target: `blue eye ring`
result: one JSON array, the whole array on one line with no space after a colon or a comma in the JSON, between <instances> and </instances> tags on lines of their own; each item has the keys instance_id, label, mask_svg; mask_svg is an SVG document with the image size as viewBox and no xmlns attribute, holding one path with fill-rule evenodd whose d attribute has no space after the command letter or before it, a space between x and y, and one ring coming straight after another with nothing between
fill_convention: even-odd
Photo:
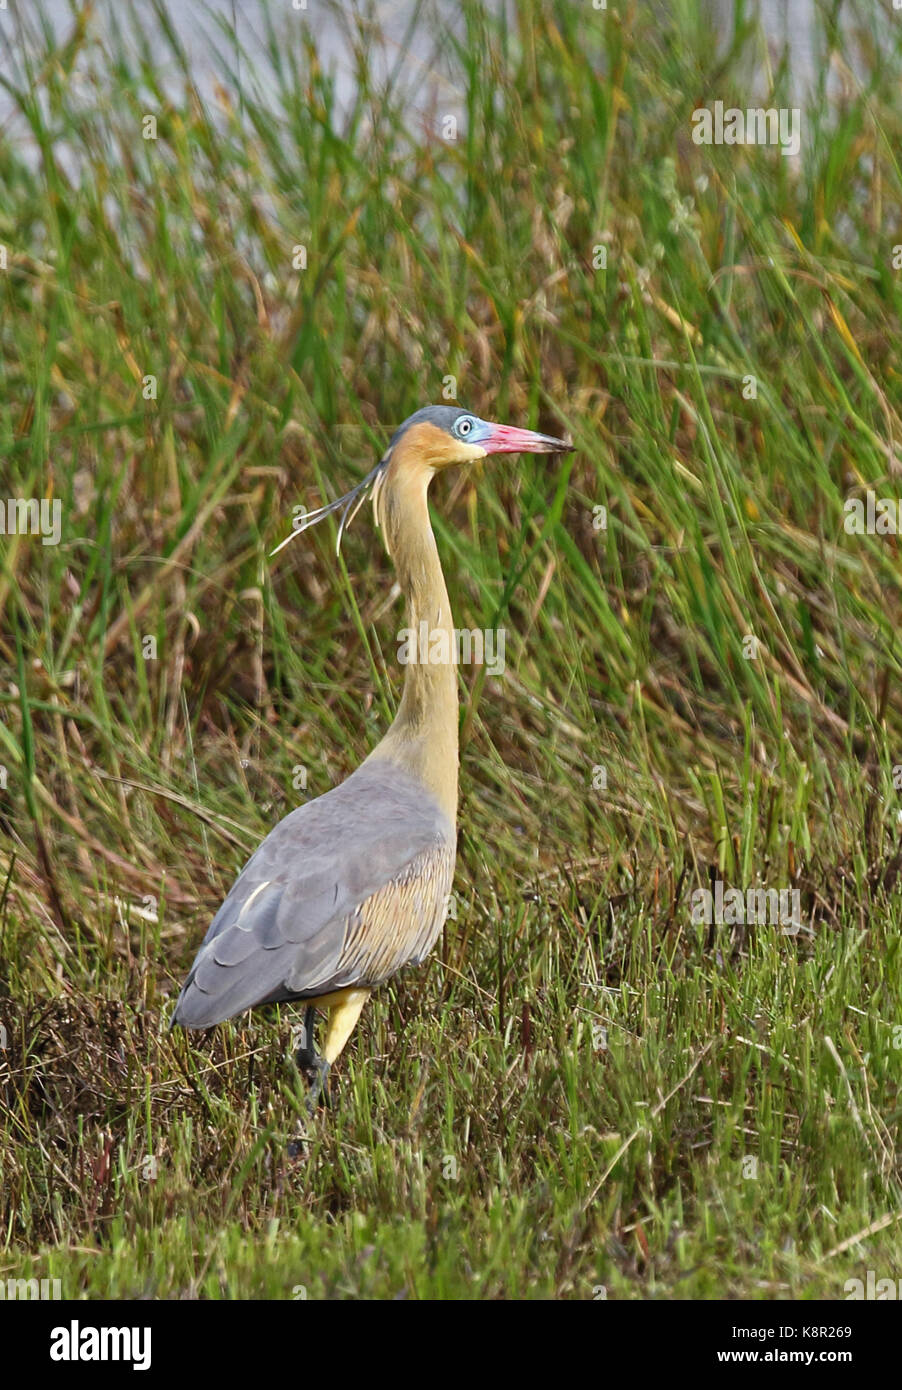
<instances>
[{"instance_id":1,"label":"blue eye ring","mask_svg":"<svg viewBox=\"0 0 902 1390\"><path fill-rule=\"evenodd\" d=\"M455 421L453 428L456 435L462 439L466 439L473 431L477 424L476 419L470 415L464 415Z\"/></svg>"}]
</instances>

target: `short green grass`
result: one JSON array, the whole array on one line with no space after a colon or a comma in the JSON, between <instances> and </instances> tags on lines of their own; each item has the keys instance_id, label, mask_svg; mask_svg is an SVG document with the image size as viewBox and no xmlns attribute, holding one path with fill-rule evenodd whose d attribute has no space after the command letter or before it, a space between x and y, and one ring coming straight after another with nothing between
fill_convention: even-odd
<instances>
[{"instance_id":1,"label":"short green grass","mask_svg":"<svg viewBox=\"0 0 902 1390\"><path fill-rule=\"evenodd\" d=\"M801 1297L841 1296L847 1277L902 1273L900 831L902 573L898 537L846 534L842 506L849 495L902 496L900 410L902 15L878 41L861 20L860 81L849 75L834 6L824 6L835 99L813 93L798 162L773 149L696 147L690 112L717 99L748 105L747 62L763 48L752 24L721 54L698 5L525 3L504 24L473 2L439 43L444 86L463 116L457 141L444 138L442 98L412 111L401 86L379 80L369 23L357 29L356 99L343 107L303 15L289 42L272 19L266 100L253 96L254 59L218 31L220 91L205 105L161 7L144 44L137 14L122 15L131 48L84 12L58 50L38 41L2 78L30 140L0 140L0 373L4 495L61 499L62 544L16 535L0 539L0 961L0 1276L59 1277L66 1296L377 1297ZM290 1058L295 1009L246 1017L202 1039L165 1032L175 994L209 920L245 857L282 813L346 776L386 728L399 693L393 574L365 512L335 559L329 526L269 561L295 506L337 495L371 467L392 426L444 388L481 415L573 434L577 452L562 460L519 458L435 486L434 520L459 626L506 629L506 675L461 668L462 785L456 903L434 960L379 993L333 1075L333 1102L292 1157L304 1097ZM711 882L799 889L803 930L693 924L690 895ZM774 105L792 105L776 67Z\"/></svg>"}]
</instances>

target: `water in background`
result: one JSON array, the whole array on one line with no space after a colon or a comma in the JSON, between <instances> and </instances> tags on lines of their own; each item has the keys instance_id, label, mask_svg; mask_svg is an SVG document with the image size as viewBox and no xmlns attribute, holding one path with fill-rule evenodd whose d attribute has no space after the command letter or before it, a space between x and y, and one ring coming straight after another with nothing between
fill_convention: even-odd
<instances>
[{"instance_id":1,"label":"water in background","mask_svg":"<svg viewBox=\"0 0 902 1390\"><path fill-rule=\"evenodd\" d=\"M264 44L267 12L285 53L294 50L307 30L314 34L324 66L333 70L339 102L347 102L354 92L354 43L367 45L379 76L388 76L401 54L405 54L403 81L413 111L430 109L439 101L443 110L459 115L461 95L443 68L441 32L464 32L459 7L444 0L431 0L420 8L420 20L410 31L410 23L417 7L413 0L372 0L367 4L331 4L324 0L177 0L168 7L172 22L189 57L192 77L204 98L212 97L217 69L215 50L225 55L235 77L248 87L256 70L266 96L267 73L272 74ZM750 46L749 96L766 96L769 68L776 67L785 49L789 63L791 96L802 103L811 93L819 66L818 0L747 0L737 8L758 17L761 38ZM127 7L119 0L94 0L93 30L102 34L118 28L127 41L140 25L148 36L153 53L155 32L160 33L152 0L135 0ZM21 72L21 54L36 50L42 40L23 16L34 8L13 6L0 13L0 56L5 71ZM734 31L737 0L698 0L713 25L719 48L727 48ZM74 25L71 0L42 0L39 20L63 41ZM880 0L847 0L840 13L839 29L848 34L857 23L881 22ZM6 92L0 92L0 128L8 135L13 102ZM217 16L235 28L239 41L236 49L217 22ZM161 35L158 54L161 65L171 60L170 49ZM607 0L608 9L615 9L620 0ZM668 0L644 0L649 4L665 4ZM178 90L182 74L173 74Z\"/></svg>"}]
</instances>

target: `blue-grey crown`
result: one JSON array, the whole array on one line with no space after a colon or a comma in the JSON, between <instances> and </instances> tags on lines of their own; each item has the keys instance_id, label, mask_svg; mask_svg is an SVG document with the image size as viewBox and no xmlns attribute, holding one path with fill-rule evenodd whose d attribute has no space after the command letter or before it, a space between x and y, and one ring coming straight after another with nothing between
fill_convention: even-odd
<instances>
[{"instance_id":1,"label":"blue-grey crown","mask_svg":"<svg viewBox=\"0 0 902 1390\"><path fill-rule=\"evenodd\" d=\"M395 445L407 429L413 425L421 423L430 423L451 435L455 421L473 413L456 406L440 405L431 405L419 409L410 416L396 429L389 443L389 449Z\"/></svg>"}]
</instances>

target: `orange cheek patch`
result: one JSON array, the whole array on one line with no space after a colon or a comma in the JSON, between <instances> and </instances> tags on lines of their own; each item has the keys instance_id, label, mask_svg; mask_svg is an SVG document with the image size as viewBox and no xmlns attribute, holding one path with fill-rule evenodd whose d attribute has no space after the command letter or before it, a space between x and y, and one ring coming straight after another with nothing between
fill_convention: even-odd
<instances>
[{"instance_id":1,"label":"orange cheek patch","mask_svg":"<svg viewBox=\"0 0 902 1390\"><path fill-rule=\"evenodd\" d=\"M426 467L436 469L484 457L486 451L478 445L471 445L455 439L429 422L423 422L408 428L394 452L394 457L410 463L418 463Z\"/></svg>"}]
</instances>

